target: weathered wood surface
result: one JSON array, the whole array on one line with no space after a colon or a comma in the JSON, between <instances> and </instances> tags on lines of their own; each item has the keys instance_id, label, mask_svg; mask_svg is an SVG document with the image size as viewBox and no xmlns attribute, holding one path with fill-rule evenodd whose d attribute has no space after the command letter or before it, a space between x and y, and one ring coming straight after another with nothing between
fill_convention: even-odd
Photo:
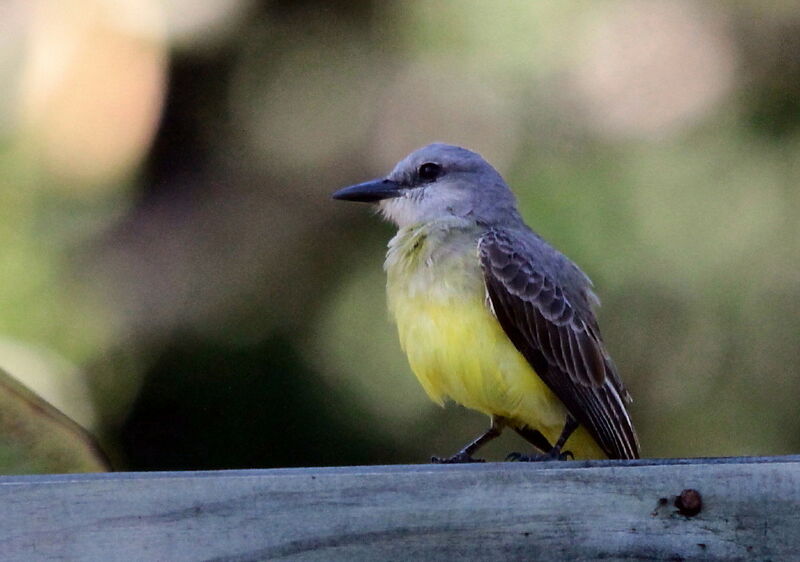
<instances>
[{"instance_id":1,"label":"weathered wood surface","mask_svg":"<svg viewBox=\"0 0 800 562\"><path fill-rule=\"evenodd\" d=\"M759 458L540 463L510 463L450 466L434 465L168 473L136 473L3 477L0 481L0 559L5 560L300 560L419 560L618 559L667 560L800 559L800 456ZM694 517L681 516L673 505L674 497L688 487L702 493L703 510Z\"/></svg>"}]
</instances>

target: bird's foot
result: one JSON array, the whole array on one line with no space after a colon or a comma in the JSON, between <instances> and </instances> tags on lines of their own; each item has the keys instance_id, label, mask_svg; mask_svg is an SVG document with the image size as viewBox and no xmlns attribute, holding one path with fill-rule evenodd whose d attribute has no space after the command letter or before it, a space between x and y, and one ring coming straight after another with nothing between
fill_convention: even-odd
<instances>
[{"instance_id":1,"label":"bird's foot","mask_svg":"<svg viewBox=\"0 0 800 562\"><path fill-rule=\"evenodd\" d=\"M464 452L460 452L448 458L441 458L435 456L431 457L431 463L438 464L450 464L473 463L482 463L486 461L483 459L478 459L474 458Z\"/></svg>"},{"instance_id":2,"label":"bird's foot","mask_svg":"<svg viewBox=\"0 0 800 562\"><path fill-rule=\"evenodd\" d=\"M550 452L530 455L526 455L515 452L510 453L506 458L506 461L527 462L535 462L562 461L572 459L574 460L574 454L570 451L561 451L558 447L554 447L549 451Z\"/></svg>"}]
</instances>

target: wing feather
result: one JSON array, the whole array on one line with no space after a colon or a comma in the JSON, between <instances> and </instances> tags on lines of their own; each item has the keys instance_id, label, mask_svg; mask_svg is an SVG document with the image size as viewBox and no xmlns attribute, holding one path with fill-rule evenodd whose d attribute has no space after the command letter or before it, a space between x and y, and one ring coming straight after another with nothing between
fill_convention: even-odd
<instances>
[{"instance_id":1,"label":"wing feather","mask_svg":"<svg viewBox=\"0 0 800 562\"><path fill-rule=\"evenodd\" d=\"M630 397L604 347L591 306L591 293L588 279L570 262L530 232L513 232L495 228L488 231L479 241L479 253L489 301L496 317L510 339L556 396L562 401L575 419L585 427L610 458L639 458L639 442L625 406Z\"/></svg>"}]
</instances>

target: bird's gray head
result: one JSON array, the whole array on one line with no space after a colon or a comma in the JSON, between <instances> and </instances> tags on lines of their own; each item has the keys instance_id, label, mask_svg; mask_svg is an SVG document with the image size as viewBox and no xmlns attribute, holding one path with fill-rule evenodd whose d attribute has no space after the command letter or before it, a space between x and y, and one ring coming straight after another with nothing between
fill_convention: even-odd
<instances>
[{"instance_id":1,"label":"bird's gray head","mask_svg":"<svg viewBox=\"0 0 800 562\"><path fill-rule=\"evenodd\" d=\"M400 227L455 217L492 225L503 224L520 220L516 208L516 199L498 172L478 154L460 147L439 143L435 143L416 150L400 161L386 177L341 189L332 195L334 199L377 203L382 213Z\"/></svg>"}]
</instances>

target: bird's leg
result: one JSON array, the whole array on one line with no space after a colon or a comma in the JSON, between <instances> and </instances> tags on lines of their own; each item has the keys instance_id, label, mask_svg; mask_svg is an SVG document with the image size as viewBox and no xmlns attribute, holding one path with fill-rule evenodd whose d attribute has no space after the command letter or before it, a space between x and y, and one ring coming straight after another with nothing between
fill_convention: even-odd
<instances>
[{"instance_id":1,"label":"bird's leg","mask_svg":"<svg viewBox=\"0 0 800 562\"><path fill-rule=\"evenodd\" d=\"M516 432L542 453L552 450L553 446L545 436L540 431L525 427L521 427L517 428L514 428Z\"/></svg>"},{"instance_id":2,"label":"bird's leg","mask_svg":"<svg viewBox=\"0 0 800 562\"><path fill-rule=\"evenodd\" d=\"M560 453L561 449L565 444L568 439L574 431L578 428L579 424L570 414L567 414L566 422L561 434L558 439L553 449Z\"/></svg>"},{"instance_id":3,"label":"bird's leg","mask_svg":"<svg viewBox=\"0 0 800 562\"><path fill-rule=\"evenodd\" d=\"M482 459L475 459L472 456L476 451L487 443L500 435L505 424L505 420L501 417L492 415L490 428L451 457L447 458L432 457L430 462L440 464L470 463L479 462L486 462Z\"/></svg>"},{"instance_id":4,"label":"bird's leg","mask_svg":"<svg viewBox=\"0 0 800 562\"><path fill-rule=\"evenodd\" d=\"M514 427L515 431L528 442L533 445L536 450L537 456L541 456L552 450L553 446L545 436L540 431L522 426L524 427ZM522 460L529 460L530 457L521 453L513 452L506 456L506 460L511 460L515 461Z\"/></svg>"},{"instance_id":5,"label":"bird's leg","mask_svg":"<svg viewBox=\"0 0 800 562\"><path fill-rule=\"evenodd\" d=\"M507 460L512 460L533 462L553 460L566 460L570 457L574 457L571 451L566 451L562 452L562 449L568 439L580 424L569 413L567 415L564 427L555 445L551 446L541 433L535 430L526 430L531 432L531 436L538 440L540 436L544 441L541 445L546 445L545 449L532 441L529 437L518 431L522 435L539 449L546 452L529 456L521 455L518 453L512 453L508 455Z\"/></svg>"}]
</instances>

